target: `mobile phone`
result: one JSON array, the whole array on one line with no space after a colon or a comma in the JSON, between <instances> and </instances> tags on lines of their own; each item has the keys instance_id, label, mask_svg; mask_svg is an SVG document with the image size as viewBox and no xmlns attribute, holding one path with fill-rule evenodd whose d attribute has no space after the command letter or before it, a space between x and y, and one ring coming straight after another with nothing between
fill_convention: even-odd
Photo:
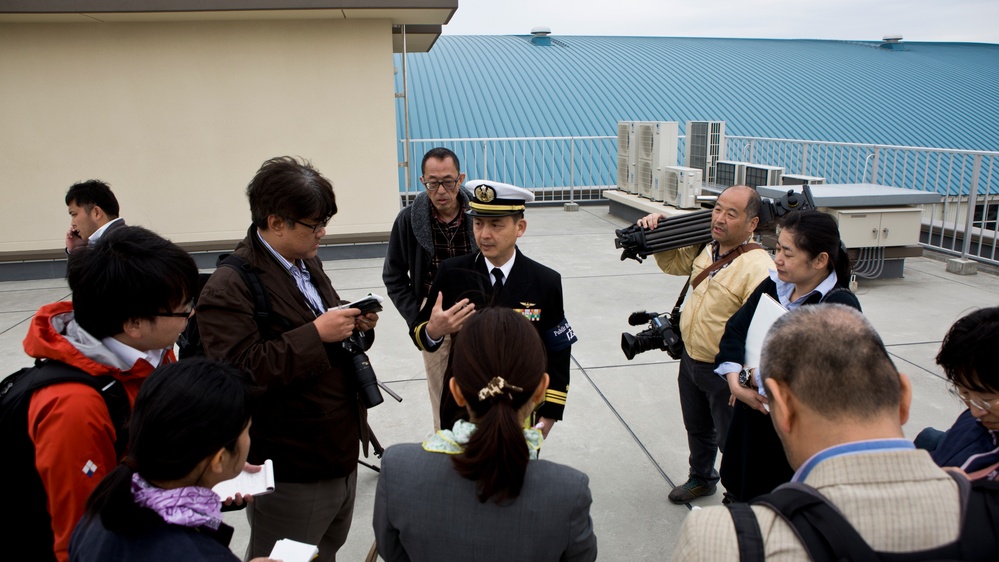
<instances>
[{"instance_id":1,"label":"mobile phone","mask_svg":"<svg viewBox=\"0 0 999 562\"><path fill-rule=\"evenodd\" d=\"M359 309L361 314L365 314L373 312L379 312L383 310L382 304L383 298L380 296L375 294L369 293L366 297L350 303L338 306L339 309L355 308Z\"/></svg>"}]
</instances>

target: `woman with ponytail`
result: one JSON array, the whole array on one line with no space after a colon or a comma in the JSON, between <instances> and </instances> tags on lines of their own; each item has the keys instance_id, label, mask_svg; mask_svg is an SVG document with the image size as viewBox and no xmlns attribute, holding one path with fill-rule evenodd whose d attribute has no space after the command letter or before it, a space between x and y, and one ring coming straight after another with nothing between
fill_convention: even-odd
<instances>
[{"instance_id":1,"label":"woman with ponytail","mask_svg":"<svg viewBox=\"0 0 999 562\"><path fill-rule=\"evenodd\" d=\"M790 480L794 474L768 415L767 398L760 385L760 376L743 372L747 334L757 307L765 293L789 310L821 302L842 304L861 310L860 302L848 288L851 274L849 257L840 237L837 223L830 215L814 210L788 212L781 220L774 263L775 267L727 324L716 360L716 373L727 379L732 395L730 403L735 409L725 442L720 471L721 481L726 490L724 501L748 501ZM796 342L782 342L792 347Z\"/></svg>"},{"instance_id":2,"label":"woman with ponytail","mask_svg":"<svg viewBox=\"0 0 999 562\"><path fill-rule=\"evenodd\" d=\"M70 545L70 560L80 562L116 560L168 561L233 561L239 559L227 548L233 529L221 522L221 500L210 488L238 475L244 467L250 444L250 394L248 380L242 371L228 365L204 359L189 359L160 367L150 375L138 393L128 426L128 452L122 463L104 477L87 501L85 514L75 530Z\"/></svg>"},{"instance_id":3,"label":"woman with ponytail","mask_svg":"<svg viewBox=\"0 0 999 562\"><path fill-rule=\"evenodd\" d=\"M524 316L508 308L484 308L468 320L453 342L450 389L458 405L468 410L470 421L457 421L452 429L439 431L423 444L397 444L385 450L377 487L374 512L374 527L379 555L387 561L479 560L594 561L597 550L589 509L591 498L586 475L574 469L536 458L543 438L539 429L525 429L525 421L543 400L548 384L544 346L537 332Z\"/></svg>"}]
</instances>

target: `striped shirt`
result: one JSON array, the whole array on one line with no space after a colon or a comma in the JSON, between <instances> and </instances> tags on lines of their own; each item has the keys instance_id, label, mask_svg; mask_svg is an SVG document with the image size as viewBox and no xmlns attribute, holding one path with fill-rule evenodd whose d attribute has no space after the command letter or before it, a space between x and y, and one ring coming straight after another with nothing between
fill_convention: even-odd
<instances>
[{"instance_id":1,"label":"striped shirt","mask_svg":"<svg viewBox=\"0 0 999 562\"><path fill-rule=\"evenodd\" d=\"M275 250L267 242L260 234L258 229L257 234L258 238L264 246L278 261L294 279L297 287L304 297L307 303L315 316L319 316L325 312L326 308L316 288L311 281L311 275L302 260L297 260L293 263L288 261Z\"/></svg>"}]
</instances>

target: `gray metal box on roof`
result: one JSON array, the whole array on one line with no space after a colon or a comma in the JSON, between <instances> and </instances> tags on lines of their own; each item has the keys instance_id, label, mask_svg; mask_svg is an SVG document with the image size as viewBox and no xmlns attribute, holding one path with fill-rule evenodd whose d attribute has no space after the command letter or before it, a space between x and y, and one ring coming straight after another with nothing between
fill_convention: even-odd
<instances>
[{"instance_id":1,"label":"gray metal box on roof","mask_svg":"<svg viewBox=\"0 0 999 562\"><path fill-rule=\"evenodd\" d=\"M892 206L929 204L938 203L943 199L939 193L872 184L860 183L856 184L828 184L809 186L817 206L838 208L849 207ZM756 189L763 197L780 198L790 189L800 193L800 186L760 186Z\"/></svg>"}]
</instances>

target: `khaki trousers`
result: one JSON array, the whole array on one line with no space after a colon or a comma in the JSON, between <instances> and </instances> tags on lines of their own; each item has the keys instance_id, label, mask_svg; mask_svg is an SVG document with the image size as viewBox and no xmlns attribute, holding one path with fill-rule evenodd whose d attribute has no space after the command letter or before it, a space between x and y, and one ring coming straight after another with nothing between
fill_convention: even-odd
<instances>
[{"instance_id":1,"label":"khaki trousers","mask_svg":"<svg viewBox=\"0 0 999 562\"><path fill-rule=\"evenodd\" d=\"M422 351L425 367L427 384L434 424L434 432L440 430L440 406L443 390L443 382L451 346L451 335L446 335L442 344L435 352Z\"/></svg>"}]
</instances>

